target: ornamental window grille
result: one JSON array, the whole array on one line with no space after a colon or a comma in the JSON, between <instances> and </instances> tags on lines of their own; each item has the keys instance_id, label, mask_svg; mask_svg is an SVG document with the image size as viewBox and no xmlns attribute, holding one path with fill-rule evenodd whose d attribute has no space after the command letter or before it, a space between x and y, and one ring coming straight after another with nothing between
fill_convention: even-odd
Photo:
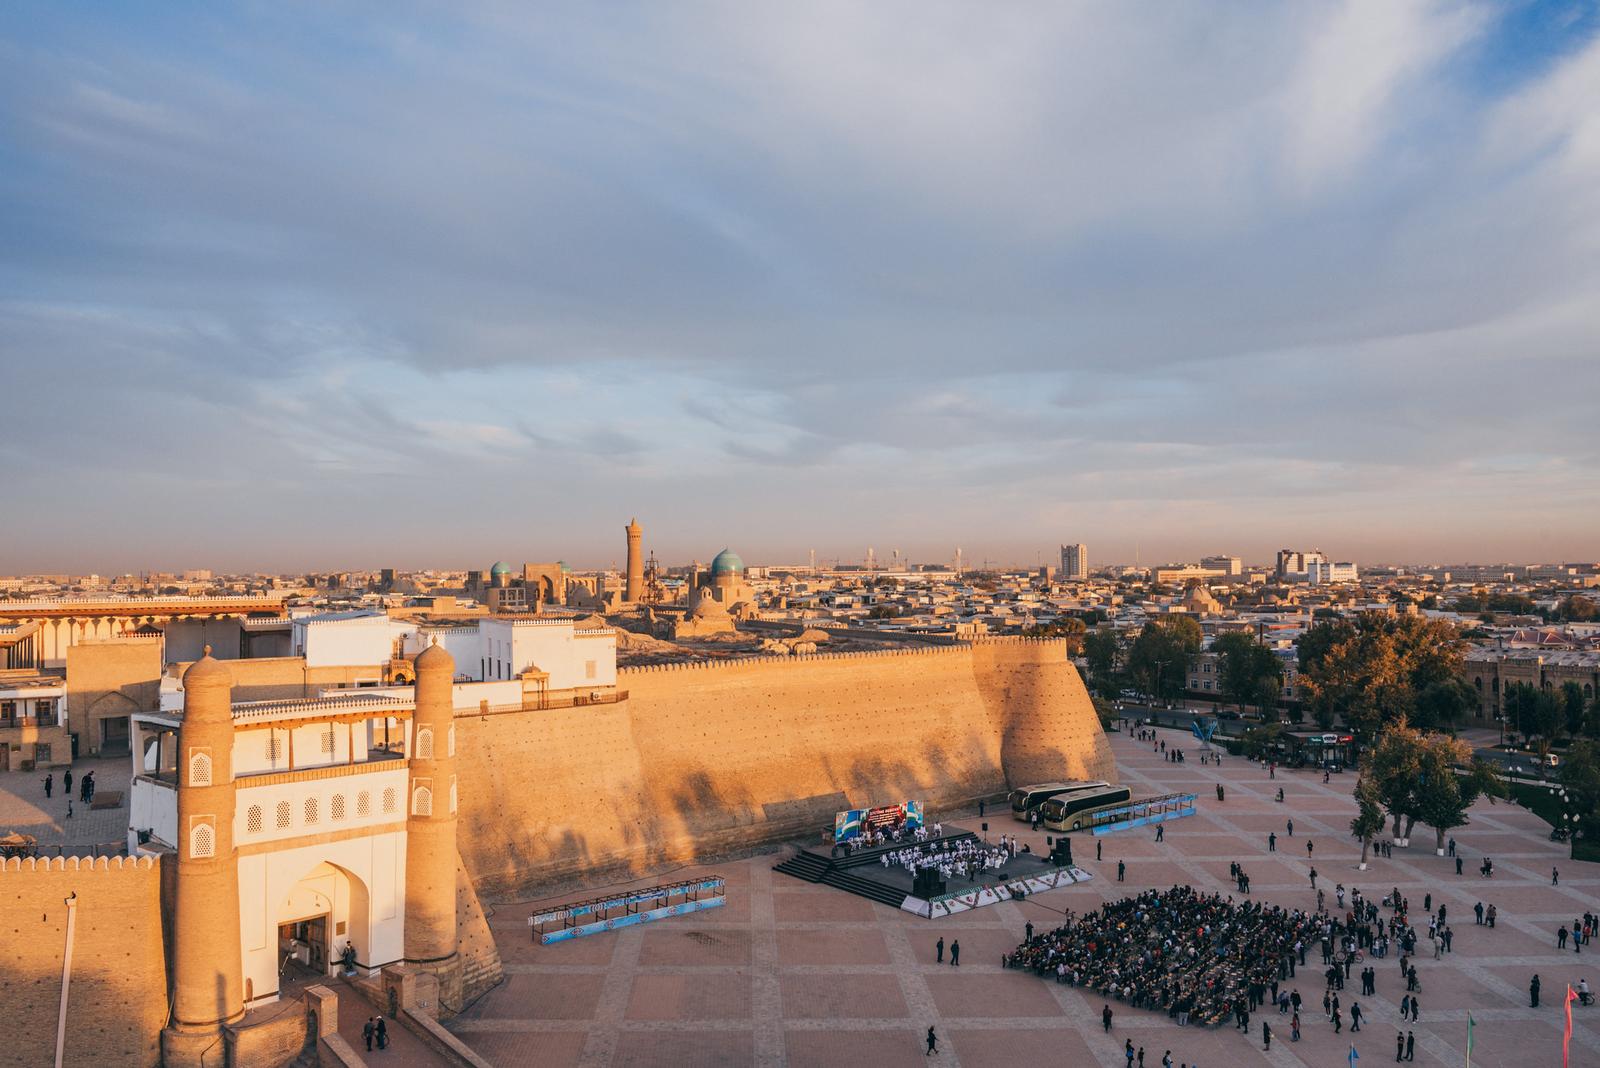
<instances>
[{"instance_id":1,"label":"ornamental window grille","mask_svg":"<svg viewBox=\"0 0 1600 1068\"><path fill-rule=\"evenodd\" d=\"M396 791L392 786L384 789L382 801L382 809L384 813L392 813L396 811L397 800Z\"/></svg>"},{"instance_id":2,"label":"ornamental window grille","mask_svg":"<svg viewBox=\"0 0 1600 1068\"><path fill-rule=\"evenodd\" d=\"M432 816L432 805L431 790L425 786L419 786L414 789L412 814L420 816Z\"/></svg>"},{"instance_id":3,"label":"ornamental window grille","mask_svg":"<svg viewBox=\"0 0 1600 1068\"><path fill-rule=\"evenodd\" d=\"M318 823L319 819L319 810L317 797L307 797L304 802L304 822L308 825L314 825Z\"/></svg>"},{"instance_id":4,"label":"ornamental window grille","mask_svg":"<svg viewBox=\"0 0 1600 1068\"><path fill-rule=\"evenodd\" d=\"M433 733L432 728L421 728L417 731L416 742L416 756L421 759L432 759L434 754Z\"/></svg>"},{"instance_id":5,"label":"ornamental window grille","mask_svg":"<svg viewBox=\"0 0 1600 1068\"><path fill-rule=\"evenodd\" d=\"M321 752L325 755L332 756L335 751L335 735L333 726L330 723L321 734L320 739Z\"/></svg>"},{"instance_id":6,"label":"ornamental window grille","mask_svg":"<svg viewBox=\"0 0 1600 1068\"><path fill-rule=\"evenodd\" d=\"M285 749L283 740L274 732L269 732L269 736L265 744L265 759L273 764L284 758Z\"/></svg>"},{"instance_id":7,"label":"ornamental window grille","mask_svg":"<svg viewBox=\"0 0 1600 1068\"><path fill-rule=\"evenodd\" d=\"M292 814L291 804L287 801L279 801L276 807L275 816L275 825L278 830L286 830L291 826Z\"/></svg>"},{"instance_id":8,"label":"ornamental window grille","mask_svg":"<svg viewBox=\"0 0 1600 1068\"><path fill-rule=\"evenodd\" d=\"M341 821L345 819L346 811L346 797L341 794L337 794L331 799L330 810L331 819L335 821Z\"/></svg>"},{"instance_id":9,"label":"ornamental window grille","mask_svg":"<svg viewBox=\"0 0 1600 1068\"><path fill-rule=\"evenodd\" d=\"M195 858L210 858L215 856L215 838L212 826L208 823L197 823L191 828L190 847L190 857Z\"/></svg>"},{"instance_id":10,"label":"ornamental window grille","mask_svg":"<svg viewBox=\"0 0 1600 1068\"><path fill-rule=\"evenodd\" d=\"M356 817L366 817L370 815L371 806L370 803L370 793L367 791L362 791L357 795L356 804Z\"/></svg>"},{"instance_id":11,"label":"ornamental window grille","mask_svg":"<svg viewBox=\"0 0 1600 1068\"><path fill-rule=\"evenodd\" d=\"M189 765L189 786L212 786L212 762L208 752L198 751L192 754Z\"/></svg>"},{"instance_id":12,"label":"ornamental window grille","mask_svg":"<svg viewBox=\"0 0 1600 1068\"><path fill-rule=\"evenodd\" d=\"M246 825L247 833L254 835L262 833L264 826L264 814L261 805L250 805L247 810L247 818Z\"/></svg>"}]
</instances>

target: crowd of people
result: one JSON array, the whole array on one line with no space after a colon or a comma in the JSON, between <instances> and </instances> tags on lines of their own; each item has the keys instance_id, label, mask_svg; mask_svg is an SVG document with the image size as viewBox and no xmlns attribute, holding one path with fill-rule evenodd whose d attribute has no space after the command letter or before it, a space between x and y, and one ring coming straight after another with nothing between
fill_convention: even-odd
<instances>
[{"instance_id":1,"label":"crowd of people","mask_svg":"<svg viewBox=\"0 0 1600 1068\"><path fill-rule=\"evenodd\" d=\"M1267 1000L1269 988L1294 975L1296 952L1319 934L1327 918L1255 902L1238 904L1217 894L1203 894L1191 887L1181 886L1162 891L1152 890L1107 905L1029 939L1003 958L1005 967L1027 969L1140 1008L1164 1010L1180 1024L1217 1025L1231 1016L1248 1028L1248 1014Z\"/></svg>"},{"instance_id":2,"label":"crowd of people","mask_svg":"<svg viewBox=\"0 0 1600 1068\"><path fill-rule=\"evenodd\" d=\"M920 869L937 868L945 879L960 877L973 881L985 872L997 870L1019 853L1031 853L1031 848L1024 843L1019 849L1015 837L1002 835L997 844L989 844L974 838L927 842L884 853L880 860L884 867L903 867L914 876Z\"/></svg>"}]
</instances>

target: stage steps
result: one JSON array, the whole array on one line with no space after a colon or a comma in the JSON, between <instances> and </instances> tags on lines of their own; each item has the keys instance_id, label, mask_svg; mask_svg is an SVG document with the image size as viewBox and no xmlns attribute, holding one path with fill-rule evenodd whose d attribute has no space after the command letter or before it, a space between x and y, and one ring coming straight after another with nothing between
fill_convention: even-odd
<instances>
[{"instance_id":1,"label":"stage steps","mask_svg":"<svg viewBox=\"0 0 1600 1068\"><path fill-rule=\"evenodd\" d=\"M820 883L832 866L830 861L807 851L803 850L774 866L773 870L813 883Z\"/></svg>"},{"instance_id":2,"label":"stage steps","mask_svg":"<svg viewBox=\"0 0 1600 1068\"><path fill-rule=\"evenodd\" d=\"M903 905L908 895L903 891L899 891L879 883L871 882L842 870L835 869L828 872L822 879L822 883L878 902L897 909Z\"/></svg>"},{"instance_id":3,"label":"stage steps","mask_svg":"<svg viewBox=\"0 0 1600 1068\"><path fill-rule=\"evenodd\" d=\"M830 857L803 847L788 858L774 866L774 870L811 883L821 883L899 909L908 897L907 892L850 873L850 869L881 864L882 854L906 847L904 842L887 846L855 851L848 855ZM951 843L978 838L973 832L964 831L944 836L940 841Z\"/></svg>"}]
</instances>

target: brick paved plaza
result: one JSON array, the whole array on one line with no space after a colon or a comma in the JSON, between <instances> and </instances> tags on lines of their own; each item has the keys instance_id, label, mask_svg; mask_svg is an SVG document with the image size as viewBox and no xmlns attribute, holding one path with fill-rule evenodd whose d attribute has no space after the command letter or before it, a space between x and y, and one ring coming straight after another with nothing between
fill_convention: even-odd
<instances>
[{"instance_id":1,"label":"brick paved plaza","mask_svg":"<svg viewBox=\"0 0 1600 1068\"><path fill-rule=\"evenodd\" d=\"M940 1035L939 1064L1002 1068L1031 1063L1121 1066L1124 1039L1144 1047L1149 1068L1170 1048L1175 1063L1221 1068L1237 1065L1344 1066L1350 1037L1368 1066L1392 1061L1401 981L1395 955L1376 961L1378 998L1362 998L1353 979L1341 996L1345 1008L1358 999L1368 1020L1359 1034L1335 1035L1320 1012L1320 971L1314 952L1297 981L1305 1000L1301 1043L1289 1043L1287 1018L1265 1013L1278 1037L1263 1054L1257 1012L1248 1040L1232 1028L1177 1028L1164 1015L1117 1006L1113 1033L1100 1030L1101 998L999 966L1000 955L1021 941L1025 921L1048 931L1063 909L1088 910L1103 900L1179 882L1229 894L1228 862L1239 859L1252 877L1252 895L1290 906L1314 907L1303 841L1316 841L1316 866L1330 890L1337 881L1377 899L1397 884L1419 912L1424 893L1449 905L1455 952L1437 963L1424 948L1417 961L1422 986L1416 1064L1461 1065L1469 1010L1477 1021L1474 1065L1558 1065L1564 985L1586 975L1600 989L1600 958L1555 951L1555 928L1585 911L1600 911L1600 866L1566 860L1540 820L1519 807L1480 804L1458 837L1467 874L1432 853L1432 833L1418 827L1411 848L1356 872L1358 848L1348 836L1353 776L1281 772L1277 781L1241 758L1226 758L1223 768L1171 764L1124 734L1112 737L1121 776L1137 795L1192 789L1200 794L1199 816L1172 823L1162 844L1145 828L1104 838L1104 862L1095 863L1093 839L1075 840L1077 862L1097 876L1091 883L938 921L922 920L825 886L807 884L770 870L782 852L672 874L715 871L727 877L729 904L721 910L546 947L529 944L527 903L501 904L492 918L508 979L449 1026L495 1065L517 1065L925 1065L923 1035L931 1023ZM1576 1008L1572 1065L1600 1065L1600 1008ZM961 967L934 964L934 941L961 941ZM1475 927L1471 907L1479 900L1499 906L1498 928ZM1545 985L1540 1009L1528 1008L1527 983L1536 971ZM989 823L1044 847L1007 815ZM1474 870L1485 851L1495 859L1497 875L1486 882ZM1160 734L1194 755L1194 740L1174 730ZM932 812L946 824L978 829L978 821ZM1128 861L1128 883L1115 883L1118 859ZM1279 853L1268 855L1266 835L1279 832ZM1226 785L1226 803L1213 799L1218 776ZM1296 821L1293 840L1282 833L1288 815ZM1552 864L1561 868L1560 886L1549 885Z\"/></svg>"},{"instance_id":2,"label":"brick paved plaza","mask_svg":"<svg viewBox=\"0 0 1600 1068\"><path fill-rule=\"evenodd\" d=\"M11 772L0 776L0 836L15 830L38 839L40 856L87 855L98 849L101 854L116 855L126 848L128 823L128 789L131 776L131 759L125 756L107 759L81 759L73 763L72 816L67 817L68 801L63 785L63 768L53 769L54 785L53 797L46 799L42 785L46 772ZM93 771L98 795L103 798L110 792L120 792L122 797L118 807L92 809L77 800L82 774Z\"/></svg>"}]
</instances>

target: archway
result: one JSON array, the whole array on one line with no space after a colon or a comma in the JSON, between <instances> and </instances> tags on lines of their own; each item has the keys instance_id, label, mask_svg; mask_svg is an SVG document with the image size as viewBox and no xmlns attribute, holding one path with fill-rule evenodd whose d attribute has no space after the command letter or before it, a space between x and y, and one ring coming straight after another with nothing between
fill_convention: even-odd
<instances>
[{"instance_id":1,"label":"archway","mask_svg":"<svg viewBox=\"0 0 1600 1068\"><path fill-rule=\"evenodd\" d=\"M336 972L347 940L355 947L358 965L368 960L370 906L368 888L362 879L332 862L322 861L303 874L278 904L274 918L277 930L280 981L287 981L298 975L325 976Z\"/></svg>"}]
</instances>

